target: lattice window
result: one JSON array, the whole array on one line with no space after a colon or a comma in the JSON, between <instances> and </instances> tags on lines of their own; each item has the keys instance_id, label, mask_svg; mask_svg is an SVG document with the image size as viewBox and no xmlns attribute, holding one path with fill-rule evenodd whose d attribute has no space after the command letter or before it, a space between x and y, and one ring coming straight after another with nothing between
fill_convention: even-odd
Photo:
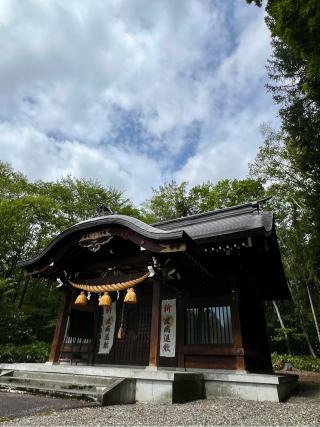
<instances>
[{"instance_id":1,"label":"lattice window","mask_svg":"<svg viewBox=\"0 0 320 427\"><path fill-rule=\"evenodd\" d=\"M230 306L215 306L213 307L189 307L185 309L185 317L186 333L185 338L186 344L192 345L201 344L233 344L233 338L231 318L231 311Z\"/></svg>"}]
</instances>

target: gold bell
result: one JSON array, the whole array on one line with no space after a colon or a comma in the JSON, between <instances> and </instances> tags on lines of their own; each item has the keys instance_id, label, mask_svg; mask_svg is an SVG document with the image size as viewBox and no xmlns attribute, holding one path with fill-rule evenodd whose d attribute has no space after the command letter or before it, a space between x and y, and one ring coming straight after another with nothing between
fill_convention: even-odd
<instances>
[{"instance_id":1,"label":"gold bell","mask_svg":"<svg viewBox=\"0 0 320 427\"><path fill-rule=\"evenodd\" d=\"M104 307L110 307L112 305L112 301L110 296L108 292L104 292L104 295L100 298L99 303L98 305Z\"/></svg>"},{"instance_id":2,"label":"gold bell","mask_svg":"<svg viewBox=\"0 0 320 427\"><path fill-rule=\"evenodd\" d=\"M129 288L127 291L127 292L124 299L124 303L131 304L135 304L137 303L137 299L136 294L133 288Z\"/></svg>"},{"instance_id":3,"label":"gold bell","mask_svg":"<svg viewBox=\"0 0 320 427\"><path fill-rule=\"evenodd\" d=\"M75 302L76 305L80 305L84 306L87 305L87 299L84 291L81 291L81 292L76 299Z\"/></svg>"}]
</instances>

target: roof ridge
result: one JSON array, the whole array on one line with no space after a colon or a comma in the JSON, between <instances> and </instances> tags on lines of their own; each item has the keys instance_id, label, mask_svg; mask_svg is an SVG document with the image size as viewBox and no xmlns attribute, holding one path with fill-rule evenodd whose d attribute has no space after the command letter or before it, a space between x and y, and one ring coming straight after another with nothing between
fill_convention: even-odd
<instances>
[{"instance_id":1,"label":"roof ridge","mask_svg":"<svg viewBox=\"0 0 320 427\"><path fill-rule=\"evenodd\" d=\"M186 221L193 220L199 218L199 219L204 218L212 218L213 216L217 216L223 214L230 214L231 217L232 214L238 214L244 210L250 210L254 211L259 209L259 204L265 199L240 205L218 209L202 213L195 214L182 217L174 219L162 221L155 223L151 224L154 228L162 225L182 223ZM225 215L228 216L230 215Z\"/></svg>"},{"instance_id":2,"label":"roof ridge","mask_svg":"<svg viewBox=\"0 0 320 427\"><path fill-rule=\"evenodd\" d=\"M188 227L190 225L201 224L205 224L210 222L219 221L229 218L240 216L244 214L249 214L254 213L259 211L250 207L236 211L225 212L221 212L216 215L210 215L197 218L193 218L191 221L187 218L178 222L174 222L167 224L163 224L163 229L159 223L159 226L155 226L154 228L166 230L178 230L184 227Z\"/></svg>"}]
</instances>

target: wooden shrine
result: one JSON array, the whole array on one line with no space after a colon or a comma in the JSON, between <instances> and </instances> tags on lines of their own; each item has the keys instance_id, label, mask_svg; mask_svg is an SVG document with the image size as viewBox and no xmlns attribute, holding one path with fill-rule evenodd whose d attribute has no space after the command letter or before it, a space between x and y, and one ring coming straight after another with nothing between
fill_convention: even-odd
<instances>
[{"instance_id":1,"label":"wooden shrine","mask_svg":"<svg viewBox=\"0 0 320 427\"><path fill-rule=\"evenodd\" d=\"M131 217L108 213L81 222L63 231L38 256L20 263L28 276L58 280L63 295L61 307L57 322L49 361L55 363L62 359L97 365L116 365L244 370L254 372L272 372L264 312L264 301L290 298L281 260L272 213L261 210L261 201L149 225Z\"/></svg>"}]
</instances>

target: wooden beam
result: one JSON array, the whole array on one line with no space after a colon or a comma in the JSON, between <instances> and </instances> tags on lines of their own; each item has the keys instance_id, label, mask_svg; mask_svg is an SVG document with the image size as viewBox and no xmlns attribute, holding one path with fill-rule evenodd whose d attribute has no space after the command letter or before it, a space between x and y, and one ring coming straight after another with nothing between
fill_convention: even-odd
<instances>
[{"instance_id":1,"label":"wooden beam","mask_svg":"<svg viewBox=\"0 0 320 427\"><path fill-rule=\"evenodd\" d=\"M153 282L152 310L151 329L150 343L149 364L150 367L159 367L159 353L160 331L160 321L161 323L160 314L160 282L159 278L155 278Z\"/></svg>"},{"instance_id":2,"label":"wooden beam","mask_svg":"<svg viewBox=\"0 0 320 427\"><path fill-rule=\"evenodd\" d=\"M222 345L212 344L210 345L190 345L182 347L182 353L188 355L197 355L201 356L206 355L229 356L244 356L245 352L242 347L236 347L228 345Z\"/></svg>"},{"instance_id":3,"label":"wooden beam","mask_svg":"<svg viewBox=\"0 0 320 427\"><path fill-rule=\"evenodd\" d=\"M232 326L234 339L233 346L236 348L243 348L243 342L241 326L241 322L239 306L239 298L237 294L237 290L235 288L232 297L231 310ZM236 355L236 370L245 370L246 368L245 359L244 354Z\"/></svg>"},{"instance_id":4,"label":"wooden beam","mask_svg":"<svg viewBox=\"0 0 320 427\"><path fill-rule=\"evenodd\" d=\"M138 270L144 268L148 265L152 265L153 262L151 254L146 254L141 251L141 254L134 256L124 258L121 256L114 256L109 259L107 258L101 261L95 261L91 259L86 262L84 261L82 265L77 265L78 270L77 270L80 274L85 273L92 272L105 272L108 268L115 267L119 268L120 270L132 267L133 270Z\"/></svg>"},{"instance_id":5,"label":"wooden beam","mask_svg":"<svg viewBox=\"0 0 320 427\"><path fill-rule=\"evenodd\" d=\"M49 362L54 363L58 363L60 355L66 328L69 310L72 292L68 288L63 290L63 294L59 312L55 330L51 347L51 350L49 358Z\"/></svg>"}]
</instances>

